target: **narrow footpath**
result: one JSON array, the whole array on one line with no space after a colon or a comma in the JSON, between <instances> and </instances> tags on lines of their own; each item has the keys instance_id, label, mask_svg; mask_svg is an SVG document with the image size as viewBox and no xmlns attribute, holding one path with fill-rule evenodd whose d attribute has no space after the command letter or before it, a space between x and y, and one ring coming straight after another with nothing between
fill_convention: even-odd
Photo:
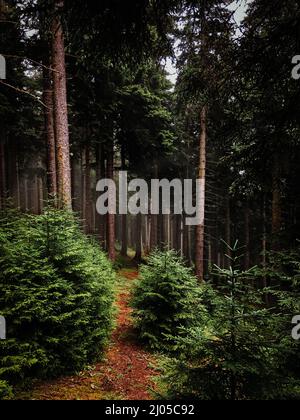
<instances>
[{"instance_id":1,"label":"narrow footpath","mask_svg":"<svg viewBox=\"0 0 300 420\"><path fill-rule=\"evenodd\" d=\"M39 383L28 393L22 393L17 399L43 400L152 400L151 391L154 386L152 379L156 374L153 357L148 353L136 342L131 317L131 310L128 305L133 281L138 275L137 270L127 269L119 272L119 280L117 301L118 311L117 324L112 336L111 343L107 350L104 360L100 363L90 367L85 371L81 372L78 376L65 377L57 380Z\"/></svg>"}]
</instances>

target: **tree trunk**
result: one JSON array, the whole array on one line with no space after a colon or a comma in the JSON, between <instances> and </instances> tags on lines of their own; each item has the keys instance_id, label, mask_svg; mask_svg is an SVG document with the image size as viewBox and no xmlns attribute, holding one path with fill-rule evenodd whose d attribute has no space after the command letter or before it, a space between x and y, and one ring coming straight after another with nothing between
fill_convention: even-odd
<instances>
[{"instance_id":1,"label":"tree trunk","mask_svg":"<svg viewBox=\"0 0 300 420\"><path fill-rule=\"evenodd\" d=\"M272 234L273 238L272 245L273 250L280 250L280 240L279 236L281 231L282 223L282 201L281 196L279 168L278 158L276 158L274 164L272 180Z\"/></svg>"},{"instance_id":2,"label":"tree trunk","mask_svg":"<svg viewBox=\"0 0 300 420\"><path fill-rule=\"evenodd\" d=\"M229 195L226 200L226 230L225 234L226 238L226 242L229 246L233 245L231 243L231 201ZM228 268L229 269L231 265L231 262L229 258L227 258L226 261L226 268ZM230 258L231 255L231 252L229 248L225 250ZM229 193L227 192L226 192L227 194Z\"/></svg>"},{"instance_id":3,"label":"tree trunk","mask_svg":"<svg viewBox=\"0 0 300 420\"><path fill-rule=\"evenodd\" d=\"M150 242L150 251L154 250L157 247L158 243L158 215L152 214L151 215L151 223ZM159 164L155 163L154 170L154 178L157 179L158 179L158 165Z\"/></svg>"},{"instance_id":4,"label":"tree trunk","mask_svg":"<svg viewBox=\"0 0 300 420\"><path fill-rule=\"evenodd\" d=\"M128 233L127 218L127 214L122 214L121 217L121 241L122 245L121 250L121 254L123 257L127 257L128 245ZM125 171L126 169L126 163L125 150L123 145L122 144L121 155L121 160L122 170Z\"/></svg>"},{"instance_id":5,"label":"tree trunk","mask_svg":"<svg viewBox=\"0 0 300 420\"><path fill-rule=\"evenodd\" d=\"M100 143L96 145L96 172L97 182L102 179L104 179L106 175L105 164L104 148L102 144ZM96 219L96 225L98 226L99 236L100 245L104 250L105 246L105 216L99 215L97 212Z\"/></svg>"},{"instance_id":6,"label":"tree trunk","mask_svg":"<svg viewBox=\"0 0 300 420\"><path fill-rule=\"evenodd\" d=\"M54 11L55 13L52 24L52 54L53 76L54 100L54 116L55 130L56 146L57 168L57 177L58 199L59 206L72 210L71 183L70 154L68 119L67 96L66 73L64 41L63 29L60 15L64 6L64 0L54 0Z\"/></svg>"},{"instance_id":7,"label":"tree trunk","mask_svg":"<svg viewBox=\"0 0 300 420\"><path fill-rule=\"evenodd\" d=\"M2 137L2 131L1 129L0 148L0 208L4 207L4 202L6 194L6 178L5 159L5 150L4 141Z\"/></svg>"},{"instance_id":8,"label":"tree trunk","mask_svg":"<svg viewBox=\"0 0 300 420\"><path fill-rule=\"evenodd\" d=\"M263 202L262 215L263 215L262 222L262 234L263 232L262 239L262 265L264 272L262 280L263 283L263 287L266 288L270 285L267 278L266 274L267 262L267 218L266 199L266 195L264 194ZM265 301L268 306L270 302L268 293L266 293L265 296Z\"/></svg>"},{"instance_id":9,"label":"tree trunk","mask_svg":"<svg viewBox=\"0 0 300 420\"><path fill-rule=\"evenodd\" d=\"M7 166L8 172L8 183L7 187L8 187L9 196L12 200L14 207L19 207L19 194L18 190L19 186L18 183L19 179L18 150L16 140L10 137L7 145L8 157L8 162Z\"/></svg>"},{"instance_id":10,"label":"tree trunk","mask_svg":"<svg viewBox=\"0 0 300 420\"><path fill-rule=\"evenodd\" d=\"M136 217L136 227L135 231L136 235L136 251L135 258L134 258L136 262L140 263L142 259L142 215L139 213Z\"/></svg>"},{"instance_id":11,"label":"tree trunk","mask_svg":"<svg viewBox=\"0 0 300 420\"><path fill-rule=\"evenodd\" d=\"M197 203L198 208L199 206L200 218L199 223L196 227L195 266L196 270L196 275L200 281L204 281L204 261L205 233L205 193L206 171L206 153L207 131L207 110L204 106L201 112L200 125L200 130L199 159L199 165L198 178L200 182L200 192L199 203Z\"/></svg>"},{"instance_id":12,"label":"tree trunk","mask_svg":"<svg viewBox=\"0 0 300 420\"><path fill-rule=\"evenodd\" d=\"M84 207L85 205L85 230L87 234L91 234L92 232L92 212L91 207L92 207L91 184L90 161L90 147L89 140L87 137L84 150L85 160L85 164L84 168L85 174L84 178L85 200ZM89 133L87 133L88 137Z\"/></svg>"},{"instance_id":13,"label":"tree trunk","mask_svg":"<svg viewBox=\"0 0 300 420\"><path fill-rule=\"evenodd\" d=\"M245 235L245 260L244 264L245 266L245 270L248 270L250 267L250 228L249 223L250 216L249 203L247 202L244 215L245 223L244 221Z\"/></svg>"},{"instance_id":14,"label":"tree trunk","mask_svg":"<svg viewBox=\"0 0 300 420\"><path fill-rule=\"evenodd\" d=\"M191 227L187 225L186 224L185 218L184 217L183 224L183 255L185 258L189 266L190 265L192 264L191 249Z\"/></svg>"},{"instance_id":15,"label":"tree trunk","mask_svg":"<svg viewBox=\"0 0 300 420\"><path fill-rule=\"evenodd\" d=\"M107 243L109 259L114 262L116 257L115 246L115 215L113 214L108 213L107 216ZM113 180L114 180L114 153L113 138L110 150L108 151L107 164L107 178Z\"/></svg>"},{"instance_id":16,"label":"tree trunk","mask_svg":"<svg viewBox=\"0 0 300 420\"><path fill-rule=\"evenodd\" d=\"M48 195L51 200L57 195L57 183L56 160L56 153L55 134L54 127L53 104L53 96L52 75L52 71L44 68L43 73L43 100L46 107L44 107L45 131L46 136L47 158L47 181Z\"/></svg>"}]
</instances>

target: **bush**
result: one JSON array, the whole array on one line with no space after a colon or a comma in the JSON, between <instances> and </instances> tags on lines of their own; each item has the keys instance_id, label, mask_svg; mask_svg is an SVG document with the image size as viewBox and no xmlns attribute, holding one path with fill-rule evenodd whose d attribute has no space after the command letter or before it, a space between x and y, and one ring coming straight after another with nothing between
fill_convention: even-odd
<instances>
[{"instance_id":1,"label":"bush","mask_svg":"<svg viewBox=\"0 0 300 420\"><path fill-rule=\"evenodd\" d=\"M174 337L180 336L183 328L193 325L195 318L201 316L199 297L199 287L196 279L192 274L191 270L185 266L183 260L177 255L175 251L156 251L149 256L147 265L142 265L139 279L136 284L133 298L131 304L134 310L133 313L135 324L141 339L154 350L175 351L176 347ZM192 308L197 307L198 313Z\"/></svg>"},{"instance_id":2,"label":"bush","mask_svg":"<svg viewBox=\"0 0 300 420\"><path fill-rule=\"evenodd\" d=\"M13 396L13 394L12 387L5 381L0 380L0 400L8 400L12 398Z\"/></svg>"},{"instance_id":3,"label":"bush","mask_svg":"<svg viewBox=\"0 0 300 420\"><path fill-rule=\"evenodd\" d=\"M283 335L279 332L286 321L285 316L277 310L264 307L264 296L267 290L258 290L253 287L253 271L241 272L238 267L238 256L239 250L237 244L231 250L231 261L232 265L229 270L217 269L218 281L218 287L207 284L202 287L202 301L207 304L207 317L196 326L186 330L186 334L177 340L178 348L177 358L166 358L163 363L163 370L162 381L165 398L193 398L213 400L264 399L291 398L298 383L292 375L288 375L285 369L285 357L292 348L291 330L285 330Z\"/></svg>"},{"instance_id":4,"label":"bush","mask_svg":"<svg viewBox=\"0 0 300 420\"><path fill-rule=\"evenodd\" d=\"M71 213L52 209L47 209L42 216L21 215L13 211L3 212L0 216L0 286L1 290L0 301L0 312L7 320L7 340L0 342L0 378L16 385L32 378L50 377L79 370L86 364L101 355L112 326L112 312L114 272L105 255L81 233L77 222Z\"/></svg>"}]
</instances>

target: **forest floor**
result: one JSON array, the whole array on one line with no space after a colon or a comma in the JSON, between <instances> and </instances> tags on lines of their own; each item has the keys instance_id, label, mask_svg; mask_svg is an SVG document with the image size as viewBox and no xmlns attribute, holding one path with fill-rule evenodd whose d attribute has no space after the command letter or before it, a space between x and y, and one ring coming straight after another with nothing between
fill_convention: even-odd
<instances>
[{"instance_id":1,"label":"forest floor","mask_svg":"<svg viewBox=\"0 0 300 420\"><path fill-rule=\"evenodd\" d=\"M75 376L64 377L56 380L36 383L33 389L28 392L21 392L16 399L27 400L152 400L151 391L154 387L153 377L157 375L155 368L155 362L152 356L143 349L136 341L131 318L131 310L129 306L133 280L139 275L136 269L124 269L119 272L118 281L117 300L118 314L116 326L109 346L102 362L92 366Z\"/></svg>"}]
</instances>

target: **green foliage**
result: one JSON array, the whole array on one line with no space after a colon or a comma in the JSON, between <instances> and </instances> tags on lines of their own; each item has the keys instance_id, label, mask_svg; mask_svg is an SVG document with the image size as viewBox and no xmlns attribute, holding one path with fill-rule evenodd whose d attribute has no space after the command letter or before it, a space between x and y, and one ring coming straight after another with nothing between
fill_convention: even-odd
<instances>
[{"instance_id":1,"label":"green foliage","mask_svg":"<svg viewBox=\"0 0 300 420\"><path fill-rule=\"evenodd\" d=\"M200 316L199 303L199 287L197 283L197 279L193 276L191 270L185 266L183 260L179 257L175 251L155 251L150 255L146 265L141 266L140 277L136 284L134 292L134 296L131 303L134 310L133 314L135 322L140 338L150 346L153 350L175 351L176 347L175 338L181 335L182 328L191 326L195 323L196 311L192 309L198 307L198 316Z\"/></svg>"},{"instance_id":2,"label":"green foliage","mask_svg":"<svg viewBox=\"0 0 300 420\"><path fill-rule=\"evenodd\" d=\"M14 211L3 211L0 216L0 263L1 267L0 278L0 310L7 322L7 340L0 342L0 378L8 381L13 384L18 384L32 378L53 376L78 370L95 358L100 356L112 326L113 281L114 275L112 268L105 255L82 234L74 216L70 213L49 208L40 216L22 215Z\"/></svg>"},{"instance_id":3,"label":"green foliage","mask_svg":"<svg viewBox=\"0 0 300 420\"><path fill-rule=\"evenodd\" d=\"M286 339L281 343L284 348L284 356L282 361L285 367L286 375L295 375L300 378L300 341L295 341L290 339L291 321L293 317L300 314L300 245L289 251L268 252L268 264L265 270L257 270L257 274L265 276L269 282L275 282L281 286L271 292L274 300L275 299L282 315L282 322L278 327L278 334Z\"/></svg>"},{"instance_id":4,"label":"green foliage","mask_svg":"<svg viewBox=\"0 0 300 420\"><path fill-rule=\"evenodd\" d=\"M226 399L264 399L289 398L294 395L297 382L292 373L288 374L285 368L285 359L294 345L291 335L291 328L283 333L282 326L286 320L279 312L264 305L264 295L267 290L258 290L253 287L253 269L245 272L239 270L238 264L240 251L237 244L230 251L231 268L227 270L217 268L218 286L214 287L209 284L202 286L202 300L205 304L207 309L206 315L196 327L186 329L186 334L177 340L178 344L178 355L176 359L165 359L163 363L163 381L167 390L165 395L169 398L192 398L221 400Z\"/></svg>"},{"instance_id":5,"label":"green foliage","mask_svg":"<svg viewBox=\"0 0 300 420\"><path fill-rule=\"evenodd\" d=\"M0 380L0 400L8 400L13 397L12 387L5 381Z\"/></svg>"}]
</instances>

